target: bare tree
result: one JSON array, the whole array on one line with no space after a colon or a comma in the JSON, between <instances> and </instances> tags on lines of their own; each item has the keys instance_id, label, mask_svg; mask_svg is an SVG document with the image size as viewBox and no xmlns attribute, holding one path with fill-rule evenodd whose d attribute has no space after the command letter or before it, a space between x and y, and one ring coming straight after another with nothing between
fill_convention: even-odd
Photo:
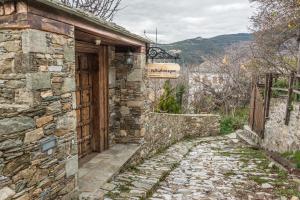
<instances>
[{"instance_id":1,"label":"bare tree","mask_svg":"<svg viewBox=\"0 0 300 200\"><path fill-rule=\"evenodd\" d=\"M250 2L254 2L258 12L252 18L252 29L255 33L255 38L256 44L253 52L254 58L259 66L270 69L273 71L285 72L297 69L297 65L300 36L300 25L300 1L296 0L250 0Z\"/></svg>"},{"instance_id":2,"label":"bare tree","mask_svg":"<svg viewBox=\"0 0 300 200\"><path fill-rule=\"evenodd\" d=\"M122 0L61 0L61 2L73 8L77 8L82 9L106 20L111 21L116 13L119 11L120 4Z\"/></svg>"},{"instance_id":3,"label":"bare tree","mask_svg":"<svg viewBox=\"0 0 300 200\"><path fill-rule=\"evenodd\" d=\"M249 91L251 84L251 77L252 71L248 64L251 60L251 52L248 44L237 44L227 49L224 55L209 57L205 58L207 65L205 68L209 68L209 71L204 71L201 69L194 69L192 73L194 84L189 87L194 87L193 97L191 103L194 108L195 112L210 112L214 110L221 110L227 114L231 111L235 114L236 107L245 106L249 103ZM210 79L216 79L217 84Z\"/></svg>"}]
</instances>

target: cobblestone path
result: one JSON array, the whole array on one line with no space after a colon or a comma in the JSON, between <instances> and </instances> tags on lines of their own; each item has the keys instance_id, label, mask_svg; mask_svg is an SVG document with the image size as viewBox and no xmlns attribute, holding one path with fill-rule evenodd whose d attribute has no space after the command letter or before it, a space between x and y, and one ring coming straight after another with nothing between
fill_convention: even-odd
<instances>
[{"instance_id":1,"label":"cobblestone path","mask_svg":"<svg viewBox=\"0 0 300 200\"><path fill-rule=\"evenodd\" d=\"M186 141L176 144L160 155L155 156L136 168L127 171L119 175L113 183L114 188L109 193L111 194L105 199L135 199L166 200L233 200L237 199L246 200L291 200L289 199L297 200L300 194L298 190L299 184L299 180L292 177L280 169L268 160L261 151L252 148L236 139L233 134L233 137L222 137L206 138L190 141Z\"/></svg>"}]
</instances>

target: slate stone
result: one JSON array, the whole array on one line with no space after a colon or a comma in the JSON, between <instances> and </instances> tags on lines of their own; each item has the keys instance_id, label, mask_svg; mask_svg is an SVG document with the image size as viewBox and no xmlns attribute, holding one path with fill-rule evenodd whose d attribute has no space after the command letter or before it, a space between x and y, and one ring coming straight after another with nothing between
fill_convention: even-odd
<instances>
[{"instance_id":1,"label":"slate stone","mask_svg":"<svg viewBox=\"0 0 300 200\"><path fill-rule=\"evenodd\" d=\"M58 117L57 124L57 131L67 130L65 131L69 132L67 131L72 131L76 129L76 112L74 111L66 113L62 116Z\"/></svg>"},{"instance_id":2,"label":"slate stone","mask_svg":"<svg viewBox=\"0 0 300 200\"><path fill-rule=\"evenodd\" d=\"M74 175L77 174L78 170L78 156L73 156L73 157L67 160L65 170L66 168L66 177L69 177Z\"/></svg>"},{"instance_id":3,"label":"slate stone","mask_svg":"<svg viewBox=\"0 0 300 200\"><path fill-rule=\"evenodd\" d=\"M48 106L47 107L46 109L47 113L51 114L49 113L56 113L61 111L62 105L60 101L57 101L52 103Z\"/></svg>"},{"instance_id":4,"label":"slate stone","mask_svg":"<svg viewBox=\"0 0 300 200\"><path fill-rule=\"evenodd\" d=\"M64 81L62 88L63 89L61 89L63 93L74 92L76 88L75 81L75 79L73 78L65 78Z\"/></svg>"},{"instance_id":5,"label":"slate stone","mask_svg":"<svg viewBox=\"0 0 300 200\"><path fill-rule=\"evenodd\" d=\"M0 143L0 150L5 150L17 147L22 145L22 141L18 139L10 140L12 139L6 139L5 141L1 142Z\"/></svg>"},{"instance_id":6,"label":"slate stone","mask_svg":"<svg viewBox=\"0 0 300 200\"><path fill-rule=\"evenodd\" d=\"M13 118L7 118L0 120L0 135L3 134L8 134L22 131L36 127L33 119L29 117L15 117Z\"/></svg>"},{"instance_id":7,"label":"slate stone","mask_svg":"<svg viewBox=\"0 0 300 200\"><path fill-rule=\"evenodd\" d=\"M5 188L0 189L0 200L4 200L9 199L15 195L15 191L14 191L8 187L3 187Z\"/></svg>"},{"instance_id":8,"label":"slate stone","mask_svg":"<svg viewBox=\"0 0 300 200\"><path fill-rule=\"evenodd\" d=\"M62 66L49 66L48 69L49 72L61 72L62 70Z\"/></svg>"},{"instance_id":9,"label":"slate stone","mask_svg":"<svg viewBox=\"0 0 300 200\"><path fill-rule=\"evenodd\" d=\"M67 62L74 62L75 60L75 51L74 47L66 44L65 46L64 44L64 57Z\"/></svg>"},{"instance_id":10,"label":"slate stone","mask_svg":"<svg viewBox=\"0 0 300 200\"><path fill-rule=\"evenodd\" d=\"M35 30L27 30L22 33L22 47L23 53L47 53L47 46L46 33L41 31Z\"/></svg>"},{"instance_id":11,"label":"slate stone","mask_svg":"<svg viewBox=\"0 0 300 200\"><path fill-rule=\"evenodd\" d=\"M5 85L9 88L20 88L25 86L25 83L23 81L17 80L10 80L6 82Z\"/></svg>"},{"instance_id":12,"label":"slate stone","mask_svg":"<svg viewBox=\"0 0 300 200\"><path fill-rule=\"evenodd\" d=\"M25 134L24 143L30 143L35 142L41 139L44 135L43 128L41 128L28 132Z\"/></svg>"},{"instance_id":13,"label":"slate stone","mask_svg":"<svg viewBox=\"0 0 300 200\"><path fill-rule=\"evenodd\" d=\"M51 84L50 73L39 72L37 73L32 73L26 74L26 76L27 88L31 90L48 89L52 88L51 87Z\"/></svg>"},{"instance_id":14,"label":"slate stone","mask_svg":"<svg viewBox=\"0 0 300 200\"><path fill-rule=\"evenodd\" d=\"M128 75L127 80L128 81L141 81L143 80L143 76L142 69L135 69Z\"/></svg>"}]
</instances>

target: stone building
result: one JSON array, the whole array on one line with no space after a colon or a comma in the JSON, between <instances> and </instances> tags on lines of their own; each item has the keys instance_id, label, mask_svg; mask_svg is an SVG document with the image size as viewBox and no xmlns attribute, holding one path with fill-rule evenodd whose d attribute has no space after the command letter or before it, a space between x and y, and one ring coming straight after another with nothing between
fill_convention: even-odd
<instances>
[{"instance_id":1,"label":"stone building","mask_svg":"<svg viewBox=\"0 0 300 200\"><path fill-rule=\"evenodd\" d=\"M147 40L131 33L114 24L106 22L76 9L71 9L52 0L17 0L0 3L0 199L69 199L76 197L78 188L78 162L82 161L92 153L99 153L110 148L116 143L128 143L140 141L144 134L143 122L145 107L145 69Z\"/></svg>"}]
</instances>

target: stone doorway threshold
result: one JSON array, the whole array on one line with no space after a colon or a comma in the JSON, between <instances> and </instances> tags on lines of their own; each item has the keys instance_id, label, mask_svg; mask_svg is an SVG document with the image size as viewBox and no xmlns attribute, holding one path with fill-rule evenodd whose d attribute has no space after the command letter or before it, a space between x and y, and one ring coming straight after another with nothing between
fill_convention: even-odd
<instances>
[{"instance_id":1,"label":"stone doorway threshold","mask_svg":"<svg viewBox=\"0 0 300 200\"><path fill-rule=\"evenodd\" d=\"M98 154L92 154L81 160L80 159L78 181L79 185L79 193L84 196L95 195L100 188L111 179L114 175L118 174L121 169L138 150L141 146L137 144L116 144L108 150Z\"/></svg>"}]
</instances>

